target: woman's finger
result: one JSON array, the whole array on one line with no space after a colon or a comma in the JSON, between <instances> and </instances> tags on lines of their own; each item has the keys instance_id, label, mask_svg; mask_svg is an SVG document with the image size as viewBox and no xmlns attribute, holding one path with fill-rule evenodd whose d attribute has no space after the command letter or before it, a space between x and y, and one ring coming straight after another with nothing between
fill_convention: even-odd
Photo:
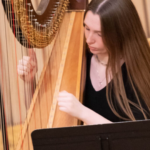
<instances>
[{"instance_id":1,"label":"woman's finger","mask_svg":"<svg viewBox=\"0 0 150 150\"><path fill-rule=\"evenodd\" d=\"M21 75L28 75L28 72L20 70L18 70L18 74Z\"/></svg>"},{"instance_id":2,"label":"woman's finger","mask_svg":"<svg viewBox=\"0 0 150 150\"><path fill-rule=\"evenodd\" d=\"M58 96L63 96L61 97L69 96L73 95L65 91L61 91L63 92L59 92Z\"/></svg>"},{"instance_id":3,"label":"woman's finger","mask_svg":"<svg viewBox=\"0 0 150 150\"><path fill-rule=\"evenodd\" d=\"M23 62L21 62L25 65L29 65L27 66L31 67L32 70L36 65L37 67L37 62L35 58L36 57L32 57L24 56L23 58Z\"/></svg>"},{"instance_id":4,"label":"woman's finger","mask_svg":"<svg viewBox=\"0 0 150 150\"><path fill-rule=\"evenodd\" d=\"M32 60L27 60L21 59L23 60L20 60L18 65L20 69L21 69L24 70L22 69L29 71L34 69L36 65L36 63ZM21 67L22 67L23 68L21 68Z\"/></svg>"},{"instance_id":5,"label":"woman's finger","mask_svg":"<svg viewBox=\"0 0 150 150\"><path fill-rule=\"evenodd\" d=\"M69 101L70 99L70 98L66 96L67 97L58 97L57 100L60 101Z\"/></svg>"},{"instance_id":6,"label":"woman's finger","mask_svg":"<svg viewBox=\"0 0 150 150\"><path fill-rule=\"evenodd\" d=\"M64 112L67 112L67 109L64 107L59 107L59 111L60 110Z\"/></svg>"},{"instance_id":7,"label":"woman's finger","mask_svg":"<svg viewBox=\"0 0 150 150\"><path fill-rule=\"evenodd\" d=\"M23 59L21 59L20 61L19 59L19 64L17 65L24 66L30 67L30 65L29 61L27 61Z\"/></svg>"},{"instance_id":8,"label":"woman's finger","mask_svg":"<svg viewBox=\"0 0 150 150\"><path fill-rule=\"evenodd\" d=\"M26 66L18 65L17 69L18 67L18 70L28 72L29 73L30 72L30 68Z\"/></svg>"},{"instance_id":9,"label":"woman's finger","mask_svg":"<svg viewBox=\"0 0 150 150\"><path fill-rule=\"evenodd\" d=\"M62 106L64 107L68 104L66 102L58 102L58 106L61 107Z\"/></svg>"}]
</instances>

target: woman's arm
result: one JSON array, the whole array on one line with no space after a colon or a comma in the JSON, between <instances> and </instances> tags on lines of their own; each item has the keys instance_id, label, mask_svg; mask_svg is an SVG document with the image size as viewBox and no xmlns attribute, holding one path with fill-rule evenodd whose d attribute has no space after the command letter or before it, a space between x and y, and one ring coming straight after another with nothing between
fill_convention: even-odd
<instances>
[{"instance_id":1,"label":"woman's arm","mask_svg":"<svg viewBox=\"0 0 150 150\"><path fill-rule=\"evenodd\" d=\"M58 105L60 110L69 114L74 117L78 118L78 119L83 121L85 124L90 125L95 124L99 124L112 123L112 122L106 119L100 115L90 109L86 107L77 100L75 96L65 91L61 92L60 91L58 98Z\"/></svg>"},{"instance_id":2,"label":"woman's arm","mask_svg":"<svg viewBox=\"0 0 150 150\"><path fill-rule=\"evenodd\" d=\"M81 106L83 106L83 110L82 111L84 112L82 112L80 117L78 118L81 120L86 124L88 125L97 124L102 124L113 123L102 116L92 110L88 108L83 105Z\"/></svg>"}]
</instances>

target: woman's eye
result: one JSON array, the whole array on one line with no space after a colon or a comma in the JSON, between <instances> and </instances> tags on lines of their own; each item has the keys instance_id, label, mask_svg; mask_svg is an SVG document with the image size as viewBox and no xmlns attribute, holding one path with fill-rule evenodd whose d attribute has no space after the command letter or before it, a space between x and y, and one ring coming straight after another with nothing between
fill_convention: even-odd
<instances>
[{"instance_id":1,"label":"woman's eye","mask_svg":"<svg viewBox=\"0 0 150 150\"><path fill-rule=\"evenodd\" d=\"M88 28L84 28L88 31L91 29Z\"/></svg>"},{"instance_id":2,"label":"woman's eye","mask_svg":"<svg viewBox=\"0 0 150 150\"><path fill-rule=\"evenodd\" d=\"M100 34L96 34L101 37L103 35Z\"/></svg>"}]
</instances>

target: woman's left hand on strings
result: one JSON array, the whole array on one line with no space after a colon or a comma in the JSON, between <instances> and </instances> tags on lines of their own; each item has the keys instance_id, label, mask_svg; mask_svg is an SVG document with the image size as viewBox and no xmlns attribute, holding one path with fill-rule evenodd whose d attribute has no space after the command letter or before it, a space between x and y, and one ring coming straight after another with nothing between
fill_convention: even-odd
<instances>
[{"instance_id":1,"label":"woman's left hand on strings","mask_svg":"<svg viewBox=\"0 0 150 150\"><path fill-rule=\"evenodd\" d=\"M74 95L65 91L61 91L63 92L59 92L58 98L58 102L59 110L60 110L67 113L72 116L76 117L76 118L80 119L80 117L83 111L84 106L80 103Z\"/></svg>"},{"instance_id":2,"label":"woman's left hand on strings","mask_svg":"<svg viewBox=\"0 0 150 150\"><path fill-rule=\"evenodd\" d=\"M38 69L37 65L37 61L36 54L33 49L29 49L29 56L22 56L24 57L20 60L19 61L17 68L18 76L19 74L20 78L27 82L29 82L33 80Z\"/></svg>"}]
</instances>

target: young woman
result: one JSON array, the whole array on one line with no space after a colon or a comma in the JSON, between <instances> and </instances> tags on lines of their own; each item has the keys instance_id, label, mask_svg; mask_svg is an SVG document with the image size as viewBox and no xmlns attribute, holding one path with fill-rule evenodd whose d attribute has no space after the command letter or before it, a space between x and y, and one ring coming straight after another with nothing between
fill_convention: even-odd
<instances>
[{"instance_id":1,"label":"young woman","mask_svg":"<svg viewBox=\"0 0 150 150\"><path fill-rule=\"evenodd\" d=\"M87 70L85 91L84 104L81 104L72 94L65 91L59 93L58 100L59 109L81 120L87 124L98 124L109 123L113 122L146 119L150 118L150 49L140 21L139 17L133 4L130 0L92 0L87 9L85 13L84 24L86 41L89 49L89 53L87 55Z\"/></svg>"}]
</instances>

